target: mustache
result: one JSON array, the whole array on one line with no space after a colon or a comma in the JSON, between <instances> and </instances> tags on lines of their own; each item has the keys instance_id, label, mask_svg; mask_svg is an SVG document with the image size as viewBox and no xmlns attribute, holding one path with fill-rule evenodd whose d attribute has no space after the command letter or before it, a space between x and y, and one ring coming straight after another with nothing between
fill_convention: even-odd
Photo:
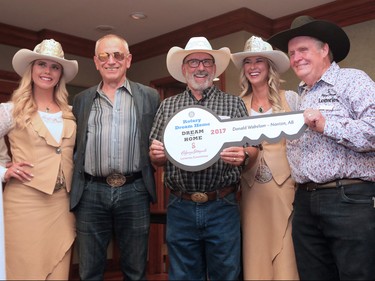
<instances>
[{"instance_id":1,"label":"mustache","mask_svg":"<svg viewBox=\"0 0 375 281\"><path fill-rule=\"evenodd\" d=\"M207 71L203 70L198 70L194 72L194 75L208 75L209 73Z\"/></svg>"}]
</instances>

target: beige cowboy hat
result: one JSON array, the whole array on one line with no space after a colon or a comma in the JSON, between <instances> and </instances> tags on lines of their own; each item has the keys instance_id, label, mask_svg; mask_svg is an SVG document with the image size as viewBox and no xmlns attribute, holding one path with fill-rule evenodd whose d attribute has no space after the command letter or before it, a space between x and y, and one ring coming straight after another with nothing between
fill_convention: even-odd
<instances>
[{"instance_id":1,"label":"beige cowboy hat","mask_svg":"<svg viewBox=\"0 0 375 281\"><path fill-rule=\"evenodd\" d=\"M186 80L182 72L182 66L184 58L190 54L200 52L208 53L214 58L216 66L216 77L220 76L226 69L230 61L230 48L224 47L218 50L213 50L208 40L204 37L192 37L188 42L184 49L175 46L171 48L168 52L166 60L167 68L172 77L181 82L186 83Z\"/></svg>"},{"instance_id":2,"label":"beige cowboy hat","mask_svg":"<svg viewBox=\"0 0 375 281\"><path fill-rule=\"evenodd\" d=\"M45 39L39 44L35 47L33 51L26 49L22 49L17 52L14 56L12 62L13 67L16 72L21 76L24 74L28 66L34 61L40 59L46 59L54 61L62 65L63 69L63 74L66 82L72 81L78 72L78 62L75 60L68 60L64 58L64 53L62 47L60 43L52 39Z\"/></svg>"},{"instance_id":3,"label":"beige cowboy hat","mask_svg":"<svg viewBox=\"0 0 375 281\"><path fill-rule=\"evenodd\" d=\"M288 43L292 38L300 36L306 36L313 37L323 42L328 44L333 55L335 62L340 62L346 57L350 49L350 41L347 35L342 28L331 22L323 20L316 20L309 16L304 15L296 18L293 21L290 29L277 33L267 40L272 45L285 52L288 52Z\"/></svg>"},{"instance_id":4,"label":"beige cowboy hat","mask_svg":"<svg viewBox=\"0 0 375 281\"><path fill-rule=\"evenodd\" d=\"M252 36L247 40L245 44L244 51L232 54L231 58L234 64L238 69L242 69L244 59L251 56L255 56L264 57L272 61L275 65L276 69L279 73L283 73L289 69L290 63L288 56L284 52L277 50L273 50L272 46L268 43L264 41L260 37Z\"/></svg>"}]
</instances>

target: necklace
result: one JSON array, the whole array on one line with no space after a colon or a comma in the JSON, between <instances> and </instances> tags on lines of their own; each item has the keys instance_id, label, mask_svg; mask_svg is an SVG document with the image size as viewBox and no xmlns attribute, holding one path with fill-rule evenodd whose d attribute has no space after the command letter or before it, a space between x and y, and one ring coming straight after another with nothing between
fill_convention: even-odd
<instances>
[{"instance_id":1,"label":"necklace","mask_svg":"<svg viewBox=\"0 0 375 281\"><path fill-rule=\"evenodd\" d=\"M250 108L251 107L256 111L258 111L260 113L264 113L265 111L264 107L262 104L263 104L265 104L266 107L268 107L268 100L261 99L258 101L263 101L261 102L263 103L261 104L259 103L253 99L251 102Z\"/></svg>"},{"instance_id":2,"label":"necklace","mask_svg":"<svg viewBox=\"0 0 375 281\"><path fill-rule=\"evenodd\" d=\"M252 101L252 105L253 105L255 110L258 110L259 113L263 113L265 110L263 105L258 103L254 101ZM267 107L267 102L265 102L266 104L265 106Z\"/></svg>"},{"instance_id":3,"label":"necklace","mask_svg":"<svg viewBox=\"0 0 375 281\"><path fill-rule=\"evenodd\" d=\"M258 111L259 113L263 113L264 111L264 109L262 105L258 105L255 103L254 102L254 106L258 106Z\"/></svg>"},{"instance_id":4,"label":"necklace","mask_svg":"<svg viewBox=\"0 0 375 281\"><path fill-rule=\"evenodd\" d=\"M40 106L37 108L46 108L43 110L47 113L50 113L51 109L52 111L51 105L53 108L53 103L55 102L51 101L53 102L46 103L48 104L44 106Z\"/></svg>"}]
</instances>

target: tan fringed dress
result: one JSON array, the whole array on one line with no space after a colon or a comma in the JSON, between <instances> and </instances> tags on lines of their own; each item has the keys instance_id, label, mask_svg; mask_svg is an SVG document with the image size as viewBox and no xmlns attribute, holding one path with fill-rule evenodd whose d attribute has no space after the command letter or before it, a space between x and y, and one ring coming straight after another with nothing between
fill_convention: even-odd
<instances>
[{"instance_id":1,"label":"tan fringed dress","mask_svg":"<svg viewBox=\"0 0 375 281\"><path fill-rule=\"evenodd\" d=\"M241 181L241 206L242 226L243 248L243 268L244 280L299 280L296 264L294 250L291 233L291 224L293 208L292 205L295 194L295 188L294 181L291 179L289 165L286 156L286 144L285 139L275 144L263 143L263 150L260 151L255 165L243 171ZM258 177L258 181L255 179L258 168L261 164L265 165L269 168L268 172L263 177ZM282 92L283 107L290 111L290 107L286 104L285 97ZM264 183L257 182L263 178Z\"/></svg>"},{"instance_id":2,"label":"tan fringed dress","mask_svg":"<svg viewBox=\"0 0 375 281\"><path fill-rule=\"evenodd\" d=\"M69 197L68 193L70 189L73 164L73 150L75 142L75 122L72 114L68 112L63 114L63 129L61 142L57 143L51 135L38 114L35 114L25 130L12 129L8 134L14 162L26 161L35 164L30 170L35 176L30 182L23 183L13 178L6 184L4 192L4 214L5 236L6 272L8 280L68 280L71 248L75 238L75 221L74 216L69 210ZM56 179L60 169L60 164L66 181L66 187L55 192Z\"/></svg>"}]
</instances>

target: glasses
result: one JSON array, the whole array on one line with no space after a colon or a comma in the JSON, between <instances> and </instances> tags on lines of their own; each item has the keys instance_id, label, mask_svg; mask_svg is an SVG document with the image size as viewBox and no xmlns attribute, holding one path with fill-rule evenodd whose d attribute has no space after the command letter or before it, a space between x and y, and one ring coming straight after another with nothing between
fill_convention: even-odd
<instances>
[{"instance_id":1,"label":"glasses","mask_svg":"<svg viewBox=\"0 0 375 281\"><path fill-rule=\"evenodd\" d=\"M204 67L212 67L214 65L215 61L214 59L205 59L201 60L197 59L191 59L184 62L184 63L189 65L189 67L195 68L199 67L200 63L202 63Z\"/></svg>"},{"instance_id":2,"label":"glasses","mask_svg":"<svg viewBox=\"0 0 375 281\"><path fill-rule=\"evenodd\" d=\"M97 57L101 62L105 62L109 60L110 56L112 55L112 56L115 60L120 61L124 60L124 59L126 55L123 53L119 52L115 52L111 53L103 52L98 54Z\"/></svg>"}]
</instances>

